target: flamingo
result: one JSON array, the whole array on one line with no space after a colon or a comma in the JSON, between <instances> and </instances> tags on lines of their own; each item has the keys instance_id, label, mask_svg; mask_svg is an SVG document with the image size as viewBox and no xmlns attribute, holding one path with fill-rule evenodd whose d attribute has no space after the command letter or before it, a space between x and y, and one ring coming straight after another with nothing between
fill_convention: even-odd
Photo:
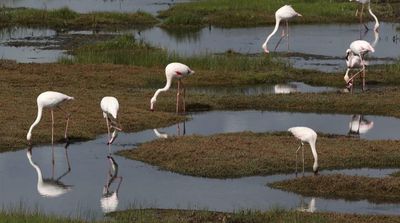
<instances>
[{"instance_id":1,"label":"flamingo","mask_svg":"<svg viewBox=\"0 0 400 223\"><path fill-rule=\"evenodd\" d=\"M110 96L105 96L107 97L103 97L100 103L100 106L103 112L103 117L105 118L108 132L108 139L109 139L107 143L109 145L113 143L113 142L116 138L118 134L117 130L118 131L122 131L122 130L118 125L117 116L119 108L119 104L118 100L114 97ZM113 128L114 130L112 134L112 136L110 136L110 129Z\"/></svg>"},{"instance_id":2,"label":"flamingo","mask_svg":"<svg viewBox=\"0 0 400 223\"><path fill-rule=\"evenodd\" d=\"M31 144L32 131L35 126L39 123L42 117L42 113L44 108L50 108L51 112L52 124L52 137L51 141L53 146L54 140L54 116L53 112L54 108L57 108L65 113L66 119L66 124L64 136L66 140L67 138L68 122L69 122L70 114L61 108L60 105L65 101L73 100L74 98L64 94L57 92L52 91L48 91L41 93L37 98L37 104L38 110L37 117L33 124L31 125L29 130L27 134L27 139L29 144ZM54 149L52 146L52 152L53 164L54 162Z\"/></svg>"},{"instance_id":3,"label":"flamingo","mask_svg":"<svg viewBox=\"0 0 400 223\"><path fill-rule=\"evenodd\" d=\"M375 122L367 120L364 116L365 115L354 115L353 114L352 119L349 124L349 130L348 135L351 135L360 136L360 134L364 134L368 132L369 130L373 128Z\"/></svg>"},{"instance_id":4,"label":"flamingo","mask_svg":"<svg viewBox=\"0 0 400 223\"><path fill-rule=\"evenodd\" d=\"M304 174L304 150L303 146L305 142L309 143L314 159L313 170L315 175L319 174L318 173L318 157L316 149L316 142L317 136L316 132L312 129L307 127L293 127L288 129L288 131L292 133L295 137L301 141L301 144L296 151L296 176L297 174L297 155L300 148L302 148L303 162L303 176Z\"/></svg>"},{"instance_id":5,"label":"flamingo","mask_svg":"<svg viewBox=\"0 0 400 223\"><path fill-rule=\"evenodd\" d=\"M109 176L107 182L107 183L103 188L102 198L100 199L101 207L104 213L108 213L116 210L117 207L119 202L118 199L118 192L123 178L120 176L118 176L118 164L117 164L112 156L107 156L107 157L110 162L111 166L109 172ZM115 191L110 191L110 187L111 185L117 178L119 181L118 185Z\"/></svg>"},{"instance_id":6,"label":"flamingo","mask_svg":"<svg viewBox=\"0 0 400 223\"><path fill-rule=\"evenodd\" d=\"M288 39L287 45L289 50L289 39L288 20L298 16L302 16L302 15L298 13L289 5L284 5L275 12L275 14L276 24L274 29L271 34L267 37L266 41L263 43L262 48L264 49L265 53L269 53L267 46L269 40L277 31L279 27L280 21L283 20L286 22L286 35ZM276 49L282 39L285 35L284 29L283 28L281 38L278 42L275 48Z\"/></svg>"},{"instance_id":7,"label":"flamingo","mask_svg":"<svg viewBox=\"0 0 400 223\"><path fill-rule=\"evenodd\" d=\"M153 129L153 131L158 138L164 138L164 139L168 138L168 134L167 134L163 132L159 132L158 129Z\"/></svg>"},{"instance_id":8,"label":"flamingo","mask_svg":"<svg viewBox=\"0 0 400 223\"><path fill-rule=\"evenodd\" d=\"M375 20L374 31L378 31L378 29L380 25L378 19L374 13L372 11L370 5L370 0L355 0L355 1L360 3L362 6L360 16L360 24L364 25L364 26L368 31L368 27L363 23L362 19L363 15L364 5L368 3L368 10L370 14L374 19ZM357 8L356 15L357 17L358 11L358 10ZM353 0L349 0L352 1L354 1Z\"/></svg>"},{"instance_id":9,"label":"flamingo","mask_svg":"<svg viewBox=\"0 0 400 223\"><path fill-rule=\"evenodd\" d=\"M39 194L45 197L57 197L62 195L66 193L72 189L72 185L66 185L60 181L63 177L67 175L71 170L66 145L65 150L66 148L66 156L67 160L68 168L66 172L56 179L54 179L54 162L53 165L53 174L52 178L48 179L43 178L42 172L40 167L32 160L32 148L27 149L27 157L29 162L32 167L36 170L38 178L37 187Z\"/></svg>"},{"instance_id":10,"label":"flamingo","mask_svg":"<svg viewBox=\"0 0 400 223\"><path fill-rule=\"evenodd\" d=\"M350 45L350 48L346 50L346 55L347 53L346 60L347 67L346 73L344 77L344 79L348 85L347 86L347 87L352 89L352 83L355 76L362 72L362 80L363 82L362 89L364 92L365 86L365 66L368 64L364 61L364 57L367 53L371 52L375 52L374 48L371 44L366 41L362 40L355 40L357 41L353 41ZM350 78L349 78L348 74L351 68L352 69L354 68L361 68L361 70ZM376 45L377 39L378 38L374 38L376 39L373 44Z\"/></svg>"},{"instance_id":11,"label":"flamingo","mask_svg":"<svg viewBox=\"0 0 400 223\"><path fill-rule=\"evenodd\" d=\"M154 112L154 105L156 102L157 97L160 92L163 92L168 91L171 85L173 77L174 78L178 79L177 99L176 106L176 112L179 113L179 102L180 96L183 92L183 112L185 112L185 89L180 79L186 76L196 73L192 70L186 65L181 63L174 62L169 64L168 64L165 69L166 81L167 81L165 87L157 90L152 98L151 97L150 104L150 110ZM181 92L180 85L182 85L183 90Z\"/></svg>"}]
</instances>

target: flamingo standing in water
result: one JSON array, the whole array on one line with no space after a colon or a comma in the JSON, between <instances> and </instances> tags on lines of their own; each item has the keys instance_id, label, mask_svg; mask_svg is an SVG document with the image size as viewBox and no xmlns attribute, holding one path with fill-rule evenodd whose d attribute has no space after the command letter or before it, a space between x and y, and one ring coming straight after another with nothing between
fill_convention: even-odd
<instances>
[{"instance_id":1,"label":"flamingo standing in water","mask_svg":"<svg viewBox=\"0 0 400 223\"><path fill-rule=\"evenodd\" d=\"M103 117L105 118L107 126L108 134L108 139L109 139L107 143L109 145L113 143L113 142L116 138L118 134L118 131L122 131L118 124L117 117L119 108L119 104L118 100L114 97L110 96L105 96L107 97L103 97L100 103L100 106L103 112ZM110 129L113 128L114 130L112 134L112 136L110 136Z\"/></svg>"},{"instance_id":2,"label":"flamingo standing in water","mask_svg":"<svg viewBox=\"0 0 400 223\"><path fill-rule=\"evenodd\" d=\"M307 127L293 127L288 129L288 131L292 133L295 137L301 141L301 144L296 151L296 176L297 174L297 155L300 148L302 148L303 166L303 176L304 174L304 161L305 163L304 156L304 149L303 147L305 142L309 143L314 159L313 170L315 175L319 174L318 173L318 157L316 149L316 142L317 136L316 132L312 129Z\"/></svg>"},{"instance_id":3,"label":"flamingo standing in water","mask_svg":"<svg viewBox=\"0 0 400 223\"><path fill-rule=\"evenodd\" d=\"M361 7L360 20L360 24L364 25L365 29L368 30L370 29L364 24L362 19L363 15L364 5L368 3L368 10L370 14L374 19L375 20L374 31L378 31L378 29L380 25L378 19L374 13L372 11L370 5L370 0L355 0L355 1L360 3L362 8ZM358 10L357 8L356 15L357 17L358 11ZM349 0L352 1L354 0Z\"/></svg>"},{"instance_id":4,"label":"flamingo standing in water","mask_svg":"<svg viewBox=\"0 0 400 223\"><path fill-rule=\"evenodd\" d=\"M167 81L165 87L157 90L152 98L151 97L150 104L150 110L154 112L154 105L156 102L157 97L160 92L168 91L171 85L173 77L174 78L178 79L177 99L176 106L176 112L179 113L179 104L180 96L183 95L183 112L185 112L185 89L180 79L186 76L194 74L195 72L188 67L187 65L180 63L175 62L167 65L165 69L166 81ZM182 91L181 88L181 84L182 86Z\"/></svg>"},{"instance_id":5,"label":"flamingo standing in water","mask_svg":"<svg viewBox=\"0 0 400 223\"><path fill-rule=\"evenodd\" d=\"M289 37L288 20L298 16L302 16L302 15L298 13L289 5L285 5L278 9L275 13L276 24L274 29L271 34L267 37L266 41L263 43L262 48L264 49L265 53L269 53L269 51L267 47L268 42L272 36L276 33L279 27L280 21L283 20L286 22L286 28L287 44L288 50L289 48ZM285 32L283 28L281 38L278 42L275 48L276 49L282 39L285 35Z\"/></svg>"},{"instance_id":6,"label":"flamingo standing in water","mask_svg":"<svg viewBox=\"0 0 400 223\"><path fill-rule=\"evenodd\" d=\"M48 91L41 93L37 98L37 104L38 110L37 117L33 124L31 125L29 130L27 134L27 139L30 145L30 141L32 136L32 131L35 126L39 123L42 117L42 113L44 108L50 108L51 112L52 124L52 137L51 141L53 146L54 140L54 116L53 112L54 108L57 108L65 113L66 119L66 124L64 136L66 140L67 138L68 122L69 122L70 114L61 108L60 105L65 101L73 100L74 98L64 94L57 92L52 91ZM53 162L54 164L54 148L52 148L52 152Z\"/></svg>"},{"instance_id":7,"label":"flamingo standing in water","mask_svg":"<svg viewBox=\"0 0 400 223\"><path fill-rule=\"evenodd\" d=\"M362 89L364 92L365 86L365 69L366 63L364 60L364 56L370 52L375 52L374 48L371 44L366 41L362 40L355 40L357 41L353 41L350 45L350 48L345 52L347 53L346 60L347 66L348 68L344 77L344 79L347 83L347 87L352 89L352 84L354 77L360 73L362 73ZM350 78L349 79L348 72L353 68L361 68L361 70ZM375 40L374 44L375 46L376 42Z\"/></svg>"}]
</instances>

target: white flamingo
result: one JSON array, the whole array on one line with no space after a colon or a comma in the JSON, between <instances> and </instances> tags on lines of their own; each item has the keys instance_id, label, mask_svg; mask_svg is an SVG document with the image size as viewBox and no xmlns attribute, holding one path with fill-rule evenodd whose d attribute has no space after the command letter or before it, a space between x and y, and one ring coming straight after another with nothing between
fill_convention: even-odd
<instances>
[{"instance_id":1,"label":"white flamingo","mask_svg":"<svg viewBox=\"0 0 400 223\"><path fill-rule=\"evenodd\" d=\"M366 89L365 88L365 66L368 64L364 61L364 57L367 53L371 52L375 52L374 48L371 44L366 41L362 40L355 40L357 41L353 41L350 45L350 48L346 50L346 55L347 53L346 59L347 69L344 78L347 84L347 87L351 89L352 91L352 83L354 78L360 73L362 73L362 90ZM355 68L361 68L361 70L350 78L348 75L349 71ZM373 44L376 45L379 35L375 36L375 40Z\"/></svg>"},{"instance_id":2,"label":"white flamingo","mask_svg":"<svg viewBox=\"0 0 400 223\"><path fill-rule=\"evenodd\" d=\"M178 114L179 110L179 100L182 93L183 93L183 112L185 112L185 89L180 79L186 76L194 74L195 72L188 67L187 65L180 63L175 62L167 65L165 69L166 80L166 84L164 88L161 88L157 90L152 98L151 97L150 104L150 110L154 112L154 106L156 102L157 97L160 92L163 92L168 91L171 85L173 77L174 78L178 79L178 87L177 94L176 111ZM180 85L182 85L182 90L181 92Z\"/></svg>"},{"instance_id":3,"label":"white flamingo","mask_svg":"<svg viewBox=\"0 0 400 223\"><path fill-rule=\"evenodd\" d=\"M159 132L158 129L153 129L153 131L158 138L164 138L164 139L168 138L168 134L167 134L163 132Z\"/></svg>"},{"instance_id":4,"label":"white flamingo","mask_svg":"<svg viewBox=\"0 0 400 223\"><path fill-rule=\"evenodd\" d=\"M316 142L317 136L316 132L312 129L307 127L293 127L288 129L288 131L292 133L295 137L301 141L301 144L296 151L296 176L297 174L297 160L298 155L297 155L300 148L302 148L303 166L303 176L304 174L304 161L305 163L304 156L304 149L303 147L305 142L309 143L314 159L313 170L315 175L319 174L318 173L318 157L316 149Z\"/></svg>"},{"instance_id":5,"label":"white flamingo","mask_svg":"<svg viewBox=\"0 0 400 223\"><path fill-rule=\"evenodd\" d=\"M54 140L54 111L53 113L54 108L57 108L65 113L66 119L66 124L64 136L66 140L67 138L68 124L70 116L70 113L67 112L63 110L59 105L65 101L73 100L74 98L64 94L57 92L51 91L47 91L42 93L37 97L37 104L38 110L36 119L32 125L31 125L27 134L27 139L30 145L30 141L32 136L32 131L35 126L39 123L42 117L42 113L44 108L48 108L51 110L52 126L52 137L51 141L53 146ZM54 148L52 148L52 152L53 162L54 164Z\"/></svg>"},{"instance_id":6,"label":"white flamingo","mask_svg":"<svg viewBox=\"0 0 400 223\"><path fill-rule=\"evenodd\" d=\"M103 97L100 103L100 106L103 112L103 117L105 118L107 126L108 134L108 145L112 144L118 134L118 131L122 131L122 130L119 126L117 119L118 112L119 108L119 104L118 100L114 97L110 96L105 96L107 97ZM113 128L114 130L111 137L111 133L110 129Z\"/></svg>"},{"instance_id":7,"label":"white flamingo","mask_svg":"<svg viewBox=\"0 0 400 223\"><path fill-rule=\"evenodd\" d=\"M364 134L368 132L369 130L373 128L375 122L367 120L364 116L365 115L353 115L351 120L349 123L349 130L348 134L350 135L354 135L359 136L360 134Z\"/></svg>"},{"instance_id":8,"label":"white flamingo","mask_svg":"<svg viewBox=\"0 0 400 223\"><path fill-rule=\"evenodd\" d=\"M279 27L280 21L283 20L286 22L286 27L287 45L289 50L289 39L288 20L298 16L302 16L302 15L298 13L289 5L285 5L278 9L275 13L276 24L274 29L271 34L267 37L266 41L263 43L262 48L264 49L265 53L269 53L269 51L267 46L268 42L272 36L276 33ZM275 48L276 49L282 39L285 35L285 32L283 28L281 38L278 42Z\"/></svg>"},{"instance_id":9,"label":"white flamingo","mask_svg":"<svg viewBox=\"0 0 400 223\"><path fill-rule=\"evenodd\" d=\"M360 24L364 25L364 26L368 31L368 27L363 23L362 19L363 15L364 5L368 3L368 10L370 14L374 19L375 20L374 31L378 31L378 29L380 25L378 19L374 13L372 12L370 4L370 0L355 0L355 1L360 3L362 6L360 16ZM357 17L358 11L358 10L357 8L356 15ZM353 0L349 0L352 1L354 1Z\"/></svg>"}]
</instances>

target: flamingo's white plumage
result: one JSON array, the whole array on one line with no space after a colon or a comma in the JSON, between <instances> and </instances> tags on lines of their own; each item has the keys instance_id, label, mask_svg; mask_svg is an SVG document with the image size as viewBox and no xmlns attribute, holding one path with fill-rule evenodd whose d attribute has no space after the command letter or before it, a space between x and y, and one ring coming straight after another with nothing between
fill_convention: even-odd
<instances>
[{"instance_id":1,"label":"flamingo's white plumage","mask_svg":"<svg viewBox=\"0 0 400 223\"><path fill-rule=\"evenodd\" d=\"M315 175L318 174L318 157L316 149L316 144L317 136L316 132L312 129L307 127L293 127L288 129L288 131L292 133L295 137L301 141L301 144L296 151L296 175L297 173L297 154L300 148L303 148L302 150L303 154L303 174L304 172L304 147L303 149L304 142L305 142L309 143L314 159L313 170Z\"/></svg>"},{"instance_id":2,"label":"flamingo's white plumage","mask_svg":"<svg viewBox=\"0 0 400 223\"><path fill-rule=\"evenodd\" d=\"M100 107L101 107L103 114L103 116L106 120L107 127L108 133L108 140L109 138L108 144L111 144L115 139L117 137L118 131L121 131L121 129L118 125L117 117L119 108L119 104L118 100L114 97L110 96L105 96L107 97L103 97L100 103ZM110 135L110 129L113 128L114 130L111 136Z\"/></svg>"},{"instance_id":3,"label":"flamingo's white plumage","mask_svg":"<svg viewBox=\"0 0 400 223\"><path fill-rule=\"evenodd\" d=\"M365 85L365 67L367 64L364 60L365 55L369 53L370 52L375 52L375 50L373 46L368 42L364 40L356 40L351 43L349 49L347 49L346 54L347 54L346 59L347 68L346 73L344 77L345 82L346 80L347 86L348 88L352 88L352 85L353 79L358 73L362 73L362 79L363 81L362 88L364 91ZM348 75L349 71L354 68L361 68L361 70L350 78ZM375 39L374 44L375 45L379 36L375 35Z\"/></svg>"},{"instance_id":4,"label":"flamingo's white plumage","mask_svg":"<svg viewBox=\"0 0 400 223\"><path fill-rule=\"evenodd\" d=\"M185 77L186 76L196 73L192 70L186 65L181 63L175 62L172 63L168 64L165 69L166 80L166 84L164 88L161 88L157 90L152 98L151 97L150 104L150 110L154 112L154 106L156 102L158 94L166 91L170 88L172 81L172 79L178 79L178 91L177 96L176 111L178 114L179 110L179 100L180 96L182 93L179 85L183 85L181 81L181 79ZM183 109L185 113L185 90L183 86Z\"/></svg>"},{"instance_id":5,"label":"flamingo's white plumage","mask_svg":"<svg viewBox=\"0 0 400 223\"><path fill-rule=\"evenodd\" d=\"M68 121L70 115L59 107L62 102L67 101L75 99L74 98L64 94L57 92L51 91L47 91L42 93L37 97L37 106L38 108L37 117L33 124L31 125L27 134L27 140L30 141L32 136L32 131L35 126L39 123L42 117L42 113L44 108L48 108L51 110L52 122L52 145L54 141L54 119L53 110L54 108L58 108L63 111L66 115L67 122L64 135L66 139L67 137Z\"/></svg>"},{"instance_id":6,"label":"flamingo's white plumage","mask_svg":"<svg viewBox=\"0 0 400 223\"><path fill-rule=\"evenodd\" d=\"M264 49L265 53L269 53L268 47L267 46L268 42L272 36L276 33L279 27L280 21L284 20L285 22L286 20L286 28L287 30L286 35L289 36L288 31L288 20L298 16L302 16L302 15L298 13L289 5L284 5L275 12L275 16L276 22L274 29L271 34L267 37L266 41L263 43L262 48ZM284 37L284 33L283 31L282 38ZM278 44L280 42L279 40Z\"/></svg>"}]
</instances>

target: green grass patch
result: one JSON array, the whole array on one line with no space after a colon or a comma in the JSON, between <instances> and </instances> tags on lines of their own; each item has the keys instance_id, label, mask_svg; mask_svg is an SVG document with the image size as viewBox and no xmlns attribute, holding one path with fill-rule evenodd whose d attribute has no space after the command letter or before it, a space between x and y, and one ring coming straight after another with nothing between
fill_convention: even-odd
<instances>
[{"instance_id":1,"label":"green grass patch","mask_svg":"<svg viewBox=\"0 0 400 223\"><path fill-rule=\"evenodd\" d=\"M298 81L313 85L317 85L343 87L344 83L343 77L344 73L327 74L322 72L307 70L295 69L275 56L261 54L253 55L245 55L229 51L223 54L213 55L205 55L189 57L183 57L159 48L153 47L146 43L138 40L131 36L125 35L114 39L72 49L73 58L63 58L59 60L59 64L99 64L106 63L131 65L149 67L156 67L162 70L169 62L178 61L187 64L198 73L199 70L206 72L208 76L195 75L187 80L190 84L203 85L228 85L276 84L292 81ZM374 66L368 68L367 77L367 84L394 85L400 85L400 61L393 64Z\"/></svg>"},{"instance_id":2,"label":"green grass patch","mask_svg":"<svg viewBox=\"0 0 400 223\"><path fill-rule=\"evenodd\" d=\"M57 30L82 30L86 29L93 30L115 30L121 28L136 28L146 26L153 26L159 21L150 14L143 12L127 13L105 12L93 12L84 14L78 13L67 8L64 8L52 10L47 10L27 8L0 8L0 27L26 26L27 27L45 27Z\"/></svg>"},{"instance_id":3,"label":"green grass patch","mask_svg":"<svg viewBox=\"0 0 400 223\"><path fill-rule=\"evenodd\" d=\"M269 184L273 188L294 192L305 196L309 196L339 199L354 200L367 200L376 203L400 203L400 194L398 193L400 189L400 178L394 177L376 178L360 176L350 176L338 174L328 175L314 177L314 176L301 177L297 178Z\"/></svg>"},{"instance_id":4,"label":"green grass patch","mask_svg":"<svg viewBox=\"0 0 400 223\"><path fill-rule=\"evenodd\" d=\"M329 213L309 213L276 209L264 212L258 211L240 211L232 213L217 212L211 211L179 210L165 209L134 209L130 210L118 212L109 215L119 222L131 222L162 223L173 223L177 222L186 223L194 223L201 222L218 223L222 222L231 223L266 223L273 222L290 223L294 222L301 223L334 223L338 222L347 223L357 223L378 222L382 223L391 222L400 222L400 217L394 216L364 215L349 214Z\"/></svg>"},{"instance_id":5,"label":"green grass patch","mask_svg":"<svg viewBox=\"0 0 400 223\"><path fill-rule=\"evenodd\" d=\"M278 0L270 0L266 1L258 0L204 0L178 4L165 11L160 13L159 17L165 19L163 25L169 27L185 26L187 27L213 25L220 27L235 27L258 26L270 25L275 23L275 11L285 4L292 5L297 12L303 15L303 17L294 19L290 22L295 23L356 23L359 21L355 15L356 8L359 6L357 3L345 1L317 0L290 0L286 1ZM375 1L371 6L379 19L384 20L396 21L399 17L396 13L400 11L395 3L385 3L375 4ZM365 20L372 20L366 10Z\"/></svg>"},{"instance_id":6,"label":"green grass patch","mask_svg":"<svg viewBox=\"0 0 400 223\"><path fill-rule=\"evenodd\" d=\"M295 152L300 142L288 133L273 134L244 132L240 133L221 134L210 136L187 136L156 140L142 144L136 149L121 151L117 154L133 159L142 161L166 170L188 175L217 178L227 178L258 175L267 175L275 173L289 173L295 171ZM385 167L399 167L400 152L398 152L400 141L387 141L381 140L373 141L363 140L341 136L318 136L317 149L320 169L336 169L370 167L378 168ZM305 151L305 170L311 171L314 160L310 148L306 144Z\"/></svg>"}]
</instances>

